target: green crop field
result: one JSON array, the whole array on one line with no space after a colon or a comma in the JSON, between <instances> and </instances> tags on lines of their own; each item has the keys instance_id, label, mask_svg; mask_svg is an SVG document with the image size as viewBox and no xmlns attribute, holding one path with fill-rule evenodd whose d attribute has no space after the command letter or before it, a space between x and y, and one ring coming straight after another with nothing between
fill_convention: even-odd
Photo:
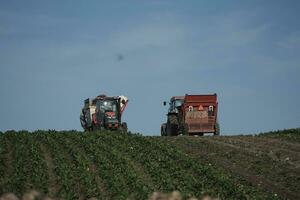
<instances>
[{"instance_id":1,"label":"green crop field","mask_svg":"<svg viewBox=\"0 0 300 200\"><path fill-rule=\"evenodd\" d=\"M98 132L86 133L74 131L37 131L33 132L21 131L10 131L0 134L0 196L10 191L20 197L26 191L33 189L53 198L68 199L86 199L94 197L98 199L147 199L149 195L155 191L165 192L180 191L185 199L192 197L198 197L204 193L223 199L276 199L297 198L297 192L299 188L299 169L294 164L299 155L293 155L299 151L299 129L298 131L282 135L278 133L255 136L211 137L147 137L137 134L114 132ZM280 189L291 188L284 193L274 187L268 188L262 183L253 181L247 175L255 176L256 170L260 173L261 177L268 176L268 173L277 173L275 168L272 172L267 172L267 167L271 170L273 166L267 166L265 162L272 164L276 163L262 157L252 157L244 145L252 142L249 140L266 141L266 138L281 141L286 145L292 144L289 158L295 168L290 170L294 173L289 183L284 177L289 177L289 165L280 165L285 168L285 174L280 175L283 171L278 171L279 175L273 174L274 178L273 182L278 181ZM245 168L245 171L234 170L233 163L236 168ZM243 159L243 155L247 155L247 159ZM240 142L235 145L235 140Z\"/></svg>"}]
</instances>

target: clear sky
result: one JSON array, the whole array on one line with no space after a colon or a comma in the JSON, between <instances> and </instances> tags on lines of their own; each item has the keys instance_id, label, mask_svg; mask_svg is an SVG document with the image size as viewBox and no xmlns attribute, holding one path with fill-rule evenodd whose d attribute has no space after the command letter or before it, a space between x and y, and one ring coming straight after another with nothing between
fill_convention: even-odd
<instances>
[{"instance_id":1,"label":"clear sky","mask_svg":"<svg viewBox=\"0 0 300 200\"><path fill-rule=\"evenodd\" d=\"M167 108L161 103L174 95L213 93L217 93L219 100L219 120L223 134L241 134L287 128L300 127L300 1L253 0L245 1L216 1L192 0L188 1L162 0L79 1L71 0L27 1L1 0L0 5L0 130L14 129L18 130L23 129L33 130L38 129L75 129L82 130L79 121L79 113L85 98L104 93L110 95L127 95L130 101L123 117L132 131L150 135L159 135L160 124L165 121Z\"/></svg>"}]
</instances>

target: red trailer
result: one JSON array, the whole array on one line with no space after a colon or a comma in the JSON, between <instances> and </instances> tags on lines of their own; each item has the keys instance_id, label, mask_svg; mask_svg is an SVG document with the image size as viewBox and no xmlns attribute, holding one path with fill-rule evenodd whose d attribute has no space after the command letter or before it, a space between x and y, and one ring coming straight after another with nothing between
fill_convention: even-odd
<instances>
[{"instance_id":1,"label":"red trailer","mask_svg":"<svg viewBox=\"0 0 300 200\"><path fill-rule=\"evenodd\" d=\"M184 97L180 96L176 97L172 97L170 101L170 107L167 116L168 116L167 123L162 124L161 129L161 136L170 136L183 134L184 135L202 135L205 133L214 133L214 135L219 135L220 131L219 126L217 119L218 107L217 94L196 95L190 95L186 94ZM163 103L166 105L166 102Z\"/></svg>"},{"instance_id":2,"label":"red trailer","mask_svg":"<svg viewBox=\"0 0 300 200\"><path fill-rule=\"evenodd\" d=\"M204 133L214 133L215 135L219 135L219 126L217 120L218 106L217 97L216 93L212 95L186 95L182 106L183 112L183 120L187 129L188 134L191 135L198 134L202 135Z\"/></svg>"}]
</instances>

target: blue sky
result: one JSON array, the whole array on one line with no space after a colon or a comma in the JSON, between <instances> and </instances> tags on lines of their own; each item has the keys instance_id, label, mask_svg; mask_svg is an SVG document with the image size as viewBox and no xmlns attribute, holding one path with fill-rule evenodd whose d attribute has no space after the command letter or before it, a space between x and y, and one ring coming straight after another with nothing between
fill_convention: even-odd
<instances>
[{"instance_id":1,"label":"blue sky","mask_svg":"<svg viewBox=\"0 0 300 200\"><path fill-rule=\"evenodd\" d=\"M237 134L250 133L287 128L300 127L300 11L300 1L188 1L160 0L148 1L144 0L128 1L13 1L0 1L0 89L1 101L0 130L14 129L18 130L23 129L33 130L40 129L81 129L79 121L79 113L85 98L95 96L101 93L128 96L130 101L123 117L132 131L150 135L158 135L161 123L166 120L166 109L161 103L174 95L213 93L217 92L219 99L219 119L223 134Z\"/></svg>"}]
</instances>

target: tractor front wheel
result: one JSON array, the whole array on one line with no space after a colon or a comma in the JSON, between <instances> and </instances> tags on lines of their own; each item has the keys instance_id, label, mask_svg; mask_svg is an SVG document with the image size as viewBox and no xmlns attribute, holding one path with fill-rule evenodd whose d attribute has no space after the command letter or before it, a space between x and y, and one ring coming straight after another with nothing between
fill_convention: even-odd
<instances>
[{"instance_id":1,"label":"tractor front wheel","mask_svg":"<svg viewBox=\"0 0 300 200\"><path fill-rule=\"evenodd\" d=\"M166 123L163 123L161 126L161 136L167 136L166 125L167 127Z\"/></svg>"}]
</instances>

